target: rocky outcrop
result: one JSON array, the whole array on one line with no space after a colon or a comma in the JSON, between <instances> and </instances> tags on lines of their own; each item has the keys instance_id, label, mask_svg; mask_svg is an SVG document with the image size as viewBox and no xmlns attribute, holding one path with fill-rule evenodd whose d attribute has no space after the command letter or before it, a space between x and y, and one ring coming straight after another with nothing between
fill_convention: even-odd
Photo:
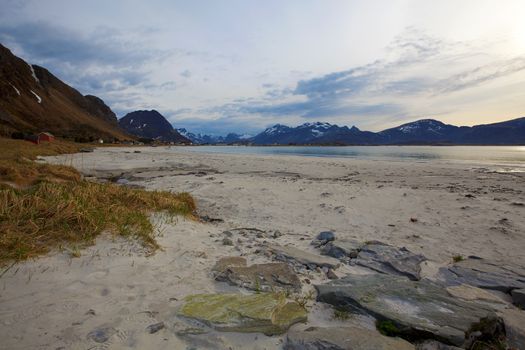
<instances>
[{"instance_id":1,"label":"rocky outcrop","mask_svg":"<svg viewBox=\"0 0 525 350\"><path fill-rule=\"evenodd\" d=\"M412 280L420 280L421 263L427 259L424 256L410 252L409 250L403 247L399 248L377 242L379 243L369 244L362 247L359 252L357 258L353 261L358 265L363 266L382 273L404 276Z\"/></svg>"},{"instance_id":2,"label":"rocky outcrop","mask_svg":"<svg viewBox=\"0 0 525 350\"><path fill-rule=\"evenodd\" d=\"M364 244L358 241L350 239L342 239L329 242L321 247L321 253L338 259L342 259L346 258L351 259L357 258L360 251Z\"/></svg>"},{"instance_id":3,"label":"rocky outcrop","mask_svg":"<svg viewBox=\"0 0 525 350\"><path fill-rule=\"evenodd\" d=\"M179 311L177 315L201 322L219 331L240 332L259 332L268 335L282 334L293 324L307 321L307 311L296 302L287 301L282 293L259 293L250 295L234 294L199 294L186 297L185 302Z\"/></svg>"},{"instance_id":4,"label":"rocky outcrop","mask_svg":"<svg viewBox=\"0 0 525 350\"><path fill-rule=\"evenodd\" d=\"M467 259L456 263L451 266L440 269L438 277L448 285L467 284L481 288L501 291L509 294L512 290L525 288L525 268L521 267L498 264L476 257L470 257Z\"/></svg>"},{"instance_id":5,"label":"rocky outcrop","mask_svg":"<svg viewBox=\"0 0 525 350\"><path fill-rule=\"evenodd\" d=\"M290 246L270 245L269 249L275 256L276 260L287 261L306 266L314 270L317 267L337 268L339 265L339 261L336 259L330 257L326 257L315 254L301 250L297 248Z\"/></svg>"},{"instance_id":6,"label":"rocky outcrop","mask_svg":"<svg viewBox=\"0 0 525 350\"><path fill-rule=\"evenodd\" d=\"M447 293L445 289L426 280L418 281L412 281L404 277L381 274L372 274L368 275L349 275L342 279L332 281L327 284L315 286L318 292L317 300L328 303L337 308L353 312L372 314L378 321L378 328L387 331L391 334L424 339L432 338L448 344L463 346L467 341L471 329L482 321L486 323L495 322L496 318L492 309L484 304L456 299Z\"/></svg>"},{"instance_id":7,"label":"rocky outcrop","mask_svg":"<svg viewBox=\"0 0 525 350\"><path fill-rule=\"evenodd\" d=\"M312 244L320 247L321 253L338 259L344 262L348 262L368 268L381 273L404 276L414 280L419 280L421 269L420 264L427 259L422 255L413 253L404 247L400 248L388 245L378 241L364 243L351 239L329 240L331 241L317 239L312 242Z\"/></svg>"},{"instance_id":8,"label":"rocky outcrop","mask_svg":"<svg viewBox=\"0 0 525 350\"><path fill-rule=\"evenodd\" d=\"M216 281L223 281L233 285L257 291L264 291L266 292L280 290L294 291L297 292L301 290L301 283L298 277L291 267L285 263L275 263L255 264L247 267L246 259L239 257L227 257L219 260L213 269Z\"/></svg>"},{"instance_id":9,"label":"rocky outcrop","mask_svg":"<svg viewBox=\"0 0 525 350\"><path fill-rule=\"evenodd\" d=\"M387 337L382 335L376 331L350 326L344 327L335 327L331 328L325 327L295 327L288 332L283 349L286 350L317 350L321 349L332 350L389 350L393 349L400 350L414 350L414 346L408 342L400 338Z\"/></svg>"}]
</instances>

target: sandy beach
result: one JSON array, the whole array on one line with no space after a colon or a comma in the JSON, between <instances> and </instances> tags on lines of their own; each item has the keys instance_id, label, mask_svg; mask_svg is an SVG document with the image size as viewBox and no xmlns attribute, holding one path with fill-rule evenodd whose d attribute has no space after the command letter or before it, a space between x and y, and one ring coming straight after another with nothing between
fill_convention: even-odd
<instances>
[{"instance_id":1,"label":"sandy beach","mask_svg":"<svg viewBox=\"0 0 525 350\"><path fill-rule=\"evenodd\" d=\"M421 264L421 275L432 280L440 267L451 265L454 256L476 256L503 265L521 265L525 259L525 172L502 172L500 166L465 162L378 161L341 158L208 154L189 152L183 148L150 147L132 148L108 148L97 148L95 152L46 158L51 163L73 165L88 178L105 179L148 189L190 193L196 199L201 221L182 219L166 220L161 214L151 217L158 227L159 241L163 249L148 257L138 244L106 235L84 250L79 258L73 258L65 251L15 265L5 272L0 281L0 349L190 349L194 348L243 349L273 349L282 347L285 335L267 336L257 333L231 333L209 330L202 336L187 331L195 325L175 315L185 296L196 293L235 292L248 293L244 289L213 280L212 269L219 258L229 256L244 256L249 264L273 261L261 248L269 244L290 245L312 253L319 253L310 243L320 231L333 231L337 237L362 241L379 241L424 255L428 260ZM310 300L308 326L342 325L343 321L335 319L330 305ZM325 271L313 270L299 271L303 294L313 291L313 285L329 281ZM369 316L359 316L343 322L374 330L374 322ZM350 273L366 273L362 267L343 265L334 272L341 277ZM100 343L88 335L96 329L107 329L108 340ZM165 327L153 335L146 331L146 327L164 321ZM224 245L224 231L233 232L231 245ZM241 228L255 229L253 234L237 234Z\"/></svg>"}]
</instances>

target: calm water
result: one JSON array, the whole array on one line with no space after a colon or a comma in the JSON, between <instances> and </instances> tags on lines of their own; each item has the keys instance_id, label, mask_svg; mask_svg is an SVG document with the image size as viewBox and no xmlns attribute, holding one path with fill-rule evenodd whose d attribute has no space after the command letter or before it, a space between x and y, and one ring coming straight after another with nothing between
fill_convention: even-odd
<instances>
[{"instance_id":1,"label":"calm water","mask_svg":"<svg viewBox=\"0 0 525 350\"><path fill-rule=\"evenodd\" d=\"M265 147L249 146L196 146L194 147L187 147L183 149L194 152L213 153L241 154L280 155L308 156L317 157L337 157L367 159L412 160L430 161L434 160L457 161L471 161L484 164L511 164L515 166L525 166L525 146L354 146L332 147L304 146L285 146L277 147L269 146Z\"/></svg>"}]
</instances>

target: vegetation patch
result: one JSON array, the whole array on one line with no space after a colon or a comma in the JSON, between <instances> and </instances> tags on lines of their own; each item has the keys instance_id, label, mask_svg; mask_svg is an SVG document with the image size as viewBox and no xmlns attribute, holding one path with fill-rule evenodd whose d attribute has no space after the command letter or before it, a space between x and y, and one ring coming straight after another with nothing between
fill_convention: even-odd
<instances>
[{"instance_id":1,"label":"vegetation patch","mask_svg":"<svg viewBox=\"0 0 525 350\"><path fill-rule=\"evenodd\" d=\"M0 147L7 144L10 148L0 158L0 266L12 260L17 261L47 253L50 249L65 246L72 246L73 256L78 256L78 247L94 243L95 237L105 230L118 235L135 238L142 242L151 252L160 247L154 237L154 228L149 219L150 213L158 211L165 212L169 215L184 215L191 216L195 209L193 198L188 193L174 194L169 192L149 191L121 186L109 183L96 183L81 180L80 174L73 168L59 165L39 164L30 160L40 154L50 155L75 150L75 145L67 144L64 149L57 145L35 150L31 147L41 147L22 141L0 139Z\"/></svg>"},{"instance_id":2,"label":"vegetation patch","mask_svg":"<svg viewBox=\"0 0 525 350\"><path fill-rule=\"evenodd\" d=\"M464 257L460 255L457 255L453 257L453 262L455 263L460 262L464 260Z\"/></svg>"},{"instance_id":3,"label":"vegetation patch","mask_svg":"<svg viewBox=\"0 0 525 350\"><path fill-rule=\"evenodd\" d=\"M388 320L379 320L377 321L376 322L376 329L382 334L387 336L391 336L393 337L401 335L401 331L392 321Z\"/></svg>"}]
</instances>

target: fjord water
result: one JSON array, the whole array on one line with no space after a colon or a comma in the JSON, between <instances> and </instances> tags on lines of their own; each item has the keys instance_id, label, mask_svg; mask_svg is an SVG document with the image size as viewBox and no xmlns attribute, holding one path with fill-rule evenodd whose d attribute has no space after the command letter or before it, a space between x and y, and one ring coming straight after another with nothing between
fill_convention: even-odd
<instances>
[{"instance_id":1,"label":"fjord water","mask_svg":"<svg viewBox=\"0 0 525 350\"><path fill-rule=\"evenodd\" d=\"M194 152L235 154L282 155L321 157L338 157L364 159L403 160L438 161L469 161L482 164L506 164L525 167L525 146L339 146L335 147L321 146L193 146L183 148Z\"/></svg>"}]
</instances>

